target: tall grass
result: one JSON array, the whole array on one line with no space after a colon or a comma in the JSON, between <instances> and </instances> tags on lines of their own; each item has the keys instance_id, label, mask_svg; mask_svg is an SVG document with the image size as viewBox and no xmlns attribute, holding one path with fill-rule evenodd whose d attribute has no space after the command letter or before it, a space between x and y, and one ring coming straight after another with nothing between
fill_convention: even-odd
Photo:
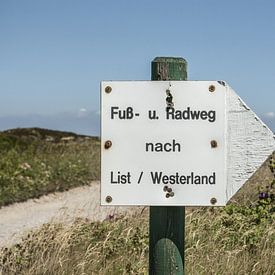
<instances>
[{"instance_id":1,"label":"tall grass","mask_svg":"<svg viewBox=\"0 0 275 275\"><path fill-rule=\"evenodd\" d=\"M132 219L124 218L120 218L115 221L106 221L102 223L92 223L82 219L76 220L74 224L69 227L59 224L49 224L45 225L38 231L32 233L21 243L9 249L3 249L0 253L0 267L2 265L2 274L131 274L143 274L146 270L146 262L148 246L147 224L144 217L140 218L134 217Z\"/></svg>"},{"instance_id":2,"label":"tall grass","mask_svg":"<svg viewBox=\"0 0 275 275\"><path fill-rule=\"evenodd\" d=\"M147 274L148 266L148 209L142 214L127 218L120 217L99 223L92 223L87 220L78 219L70 226L59 224L46 224L40 230L30 233L23 242L10 248L3 248L0 252L0 263L2 274L101 274ZM270 201L264 200L251 207L241 206L228 206L224 208L200 208L193 211L189 210L186 219L186 274L218 274L233 275L255 274L268 275L275 274L275 256L274 252L275 230L274 213Z\"/></svg>"},{"instance_id":3,"label":"tall grass","mask_svg":"<svg viewBox=\"0 0 275 275\"><path fill-rule=\"evenodd\" d=\"M199 213L191 213L187 218L187 248L186 252L187 256L187 274L241 274L263 274L270 275L275 273L275 256L274 252L275 236L275 229L274 214L267 215L269 216L263 219L262 214L249 213L250 209L246 207L226 207L225 210L206 210Z\"/></svg>"}]
</instances>

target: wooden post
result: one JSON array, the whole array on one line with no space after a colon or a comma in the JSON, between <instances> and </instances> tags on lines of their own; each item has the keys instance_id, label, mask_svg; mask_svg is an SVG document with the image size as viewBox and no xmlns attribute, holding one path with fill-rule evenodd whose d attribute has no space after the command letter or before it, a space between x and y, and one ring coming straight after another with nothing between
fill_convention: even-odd
<instances>
[{"instance_id":1,"label":"wooden post","mask_svg":"<svg viewBox=\"0 0 275 275\"><path fill-rule=\"evenodd\" d=\"M184 275L184 246L185 224L185 207L179 206L180 207L168 206L155 206L150 207L149 238L149 275ZM183 58L163 57L157 57L152 61L151 74L151 80L187 80L187 63Z\"/></svg>"}]
</instances>

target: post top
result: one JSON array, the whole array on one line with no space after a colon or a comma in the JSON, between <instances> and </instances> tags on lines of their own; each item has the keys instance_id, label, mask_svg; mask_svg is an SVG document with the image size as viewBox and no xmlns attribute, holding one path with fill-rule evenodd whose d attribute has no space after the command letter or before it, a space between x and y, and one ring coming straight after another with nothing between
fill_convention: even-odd
<instances>
[{"instance_id":1,"label":"post top","mask_svg":"<svg viewBox=\"0 0 275 275\"><path fill-rule=\"evenodd\" d=\"M156 62L163 63L161 62L170 63L182 63L187 64L187 62L184 58L180 57L157 57L151 62Z\"/></svg>"},{"instance_id":2,"label":"post top","mask_svg":"<svg viewBox=\"0 0 275 275\"><path fill-rule=\"evenodd\" d=\"M151 63L151 80L164 80L162 81L169 80L187 80L187 62L184 58L180 57L156 57Z\"/></svg>"}]
</instances>

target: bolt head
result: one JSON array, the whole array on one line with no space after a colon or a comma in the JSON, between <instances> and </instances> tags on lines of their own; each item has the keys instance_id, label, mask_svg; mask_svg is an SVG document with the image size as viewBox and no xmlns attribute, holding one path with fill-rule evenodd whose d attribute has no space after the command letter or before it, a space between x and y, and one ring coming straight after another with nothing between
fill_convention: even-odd
<instances>
[{"instance_id":1,"label":"bolt head","mask_svg":"<svg viewBox=\"0 0 275 275\"><path fill-rule=\"evenodd\" d=\"M166 192L168 191L168 186L164 186L163 191Z\"/></svg>"},{"instance_id":2,"label":"bolt head","mask_svg":"<svg viewBox=\"0 0 275 275\"><path fill-rule=\"evenodd\" d=\"M107 93L111 93L112 89L110 86L106 86L105 89L106 94Z\"/></svg>"},{"instance_id":3,"label":"bolt head","mask_svg":"<svg viewBox=\"0 0 275 275\"><path fill-rule=\"evenodd\" d=\"M218 144L216 140L213 140L209 143L211 143L211 148L217 148Z\"/></svg>"},{"instance_id":4,"label":"bolt head","mask_svg":"<svg viewBox=\"0 0 275 275\"><path fill-rule=\"evenodd\" d=\"M111 196L107 196L105 200L107 203L111 203L112 201L112 197Z\"/></svg>"},{"instance_id":5,"label":"bolt head","mask_svg":"<svg viewBox=\"0 0 275 275\"><path fill-rule=\"evenodd\" d=\"M212 92L216 91L215 90L215 86L214 85L210 85L209 87L209 91Z\"/></svg>"},{"instance_id":6,"label":"bolt head","mask_svg":"<svg viewBox=\"0 0 275 275\"><path fill-rule=\"evenodd\" d=\"M172 188L167 188L167 192L171 193L172 192Z\"/></svg>"},{"instance_id":7,"label":"bolt head","mask_svg":"<svg viewBox=\"0 0 275 275\"><path fill-rule=\"evenodd\" d=\"M212 197L210 201L212 205L215 205L217 203L217 199L213 197L213 199Z\"/></svg>"},{"instance_id":8,"label":"bolt head","mask_svg":"<svg viewBox=\"0 0 275 275\"><path fill-rule=\"evenodd\" d=\"M112 142L109 140L105 142L104 147L105 149L109 149L112 145Z\"/></svg>"}]
</instances>

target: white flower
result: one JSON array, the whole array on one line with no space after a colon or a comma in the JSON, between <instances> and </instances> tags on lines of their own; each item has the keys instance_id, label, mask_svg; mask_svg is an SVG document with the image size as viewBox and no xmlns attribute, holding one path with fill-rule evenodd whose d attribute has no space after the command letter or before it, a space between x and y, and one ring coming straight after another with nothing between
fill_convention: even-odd
<instances>
[{"instance_id":1,"label":"white flower","mask_svg":"<svg viewBox=\"0 0 275 275\"><path fill-rule=\"evenodd\" d=\"M26 162L24 163L19 166L21 169L26 170L31 169L31 166L27 163Z\"/></svg>"}]
</instances>

